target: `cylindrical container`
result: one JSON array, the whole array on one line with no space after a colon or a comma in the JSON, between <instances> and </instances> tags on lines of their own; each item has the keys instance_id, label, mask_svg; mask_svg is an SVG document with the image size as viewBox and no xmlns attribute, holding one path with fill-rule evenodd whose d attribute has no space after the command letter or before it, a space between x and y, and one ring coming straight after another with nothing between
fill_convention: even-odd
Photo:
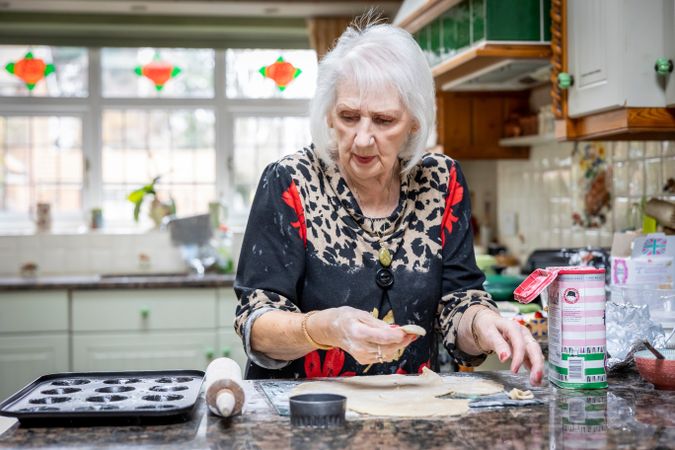
<instances>
[{"instance_id":1,"label":"cylindrical container","mask_svg":"<svg viewBox=\"0 0 675 450\"><path fill-rule=\"evenodd\" d=\"M562 388L573 389L593 389L608 387L605 367L606 357L606 343L604 269L581 266L572 267L549 267L545 270L539 269L531 274L514 292L514 296L517 300L527 303L541 293L543 303L548 304L548 350L549 354L548 375L550 382Z\"/></svg>"},{"instance_id":2,"label":"cylindrical container","mask_svg":"<svg viewBox=\"0 0 675 450\"><path fill-rule=\"evenodd\" d=\"M36 228L38 232L49 232L51 228L52 223L51 210L51 205L48 203L37 203L36 208L36 213L35 218Z\"/></svg>"},{"instance_id":3,"label":"cylindrical container","mask_svg":"<svg viewBox=\"0 0 675 450\"><path fill-rule=\"evenodd\" d=\"M587 267L574 267L572 268L559 268L557 278L542 294L548 298L549 350L549 380L560 387L574 389L585 389L604 388L608 387L605 367L606 349L604 270Z\"/></svg>"}]
</instances>

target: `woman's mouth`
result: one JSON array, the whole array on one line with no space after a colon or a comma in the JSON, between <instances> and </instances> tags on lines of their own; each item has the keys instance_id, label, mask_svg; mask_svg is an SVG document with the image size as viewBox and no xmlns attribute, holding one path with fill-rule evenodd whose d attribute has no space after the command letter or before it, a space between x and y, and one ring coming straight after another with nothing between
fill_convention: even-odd
<instances>
[{"instance_id":1,"label":"woman's mouth","mask_svg":"<svg viewBox=\"0 0 675 450\"><path fill-rule=\"evenodd\" d=\"M357 162L361 164L368 164L375 159L375 156L365 156L353 155Z\"/></svg>"}]
</instances>

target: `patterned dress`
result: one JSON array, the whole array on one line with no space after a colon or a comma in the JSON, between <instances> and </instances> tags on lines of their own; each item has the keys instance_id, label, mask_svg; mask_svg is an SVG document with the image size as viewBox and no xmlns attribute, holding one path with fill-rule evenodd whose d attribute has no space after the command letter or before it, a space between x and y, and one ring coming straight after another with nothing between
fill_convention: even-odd
<instances>
[{"instance_id":1,"label":"patterned dress","mask_svg":"<svg viewBox=\"0 0 675 450\"><path fill-rule=\"evenodd\" d=\"M401 325L416 324L426 329L427 334L408 346L398 360L372 366L366 374L419 373L425 365L437 370L438 336L456 363L469 366L480 364L486 355L471 356L456 348L458 323L469 305L479 304L495 309L494 303L481 288L485 278L475 264L470 219L470 203L467 186L457 162L442 154L428 154L402 179L398 207L387 217L373 219L363 216L356 200L335 164L329 164L319 158L313 148L309 147L268 166L263 173L253 202L243 243L234 288L239 300L236 312L235 329L242 338L249 357L246 378L303 378L360 375L367 366L360 365L342 349L316 350L294 361L276 361L250 349L250 331L256 318L273 309L300 313L348 305L372 313L387 322ZM393 257L388 278L383 284L378 252L384 245Z\"/></svg>"}]
</instances>

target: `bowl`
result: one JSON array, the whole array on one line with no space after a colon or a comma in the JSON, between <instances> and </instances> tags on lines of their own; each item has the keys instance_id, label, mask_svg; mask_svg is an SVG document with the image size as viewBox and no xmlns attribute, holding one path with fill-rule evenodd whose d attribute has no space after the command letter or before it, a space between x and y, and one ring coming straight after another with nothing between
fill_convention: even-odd
<instances>
[{"instance_id":1,"label":"bowl","mask_svg":"<svg viewBox=\"0 0 675 450\"><path fill-rule=\"evenodd\" d=\"M647 350L636 352L634 356L637 367L640 374L644 379L652 383L657 389L666 390L675 390L675 349L656 349L664 355L665 359L661 360L656 358L652 353Z\"/></svg>"}]
</instances>

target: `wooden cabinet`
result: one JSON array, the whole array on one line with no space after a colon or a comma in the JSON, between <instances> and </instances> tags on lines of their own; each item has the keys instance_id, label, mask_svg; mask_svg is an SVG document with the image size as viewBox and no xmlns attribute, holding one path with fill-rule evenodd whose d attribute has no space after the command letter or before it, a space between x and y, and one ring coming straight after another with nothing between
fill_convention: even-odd
<instances>
[{"instance_id":1,"label":"wooden cabinet","mask_svg":"<svg viewBox=\"0 0 675 450\"><path fill-rule=\"evenodd\" d=\"M675 139L675 76L672 71L656 71L656 63L661 57L666 64L675 62L675 13L673 0L656 0L645 2L637 0L553 0L552 5L552 55L553 77L552 95L557 119L556 134L558 138L573 139Z\"/></svg>"},{"instance_id":2,"label":"wooden cabinet","mask_svg":"<svg viewBox=\"0 0 675 450\"><path fill-rule=\"evenodd\" d=\"M66 371L69 367L68 328L68 291L50 291L48 292L8 292L0 294L0 401L43 374Z\"/></svg>"},{"instance_id":3,"label":"wooden cabinet","mask_svg":"<svg viewBox=\"0 0 675 450\"><path fill-rule=\"evenodd\" d=\"M441 92L437 97L438 143L442 146L444 153L456 159L463 160L471 159L522 158L529 158L529 147L500 147L499 140L504 136L504 126L510 115L528 110L528 94L519 92L511 93L471 93Z\"/></svg>"}]
</instances>

